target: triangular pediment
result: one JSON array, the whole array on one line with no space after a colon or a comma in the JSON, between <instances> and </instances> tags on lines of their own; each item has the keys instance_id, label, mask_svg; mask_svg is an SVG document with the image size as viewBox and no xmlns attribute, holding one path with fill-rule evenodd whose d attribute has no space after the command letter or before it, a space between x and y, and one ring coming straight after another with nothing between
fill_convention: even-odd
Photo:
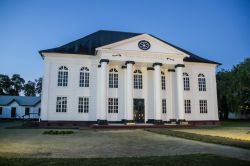
<instances>
[{"instance_id":1,"label":"triangular pediment","mask_svg":"<svg viewBox=\"0 0 250 166\"><path fill-rule=\"evenodd\" d=\"M131 51L135 51L149 53L154 53L171 54L182 55L183 57L190 56L183 52L160 40L147 34L143 34L141 35L124 40L107 45L97 48L97 50L106 49L112 50ZM147 42L145 43L148 44L148 42L150 46L148 49L148 45L144 46L146 45L143 45L143 41Z\"/></svg>"}]
</instances>

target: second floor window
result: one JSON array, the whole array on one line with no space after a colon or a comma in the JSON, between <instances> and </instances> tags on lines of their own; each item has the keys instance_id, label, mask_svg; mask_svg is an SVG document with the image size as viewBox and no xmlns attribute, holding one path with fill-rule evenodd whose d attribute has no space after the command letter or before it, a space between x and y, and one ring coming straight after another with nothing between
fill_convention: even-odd
<instances>
[{"instance_id":1,"label":"second floor window","mask_svg":"<svg viewBox=\"0 0 250 166\"><path fill-rule=\"evenodd\" d=\"M198 77L198 81L199 91L206 91L206 79L204 75L205 74L199 74Z\"/></svg>"},{"instance_id":2,"label":"second floor window","mask_svg":"<svg viewBox=\"0 0 250 166\"><path fill-rule=\"evenodd\" d=\"M114 68L113 68L109 70L109 88L118 88L118 71Z\"/></svg>"},{"instance_id":3,"label":"second floor window","mask_svg":"<svg viewBox=\"0 0 250 166\"><path fill-rule=\"evenodd\" d=\"M89 68L85 67L83 67L80 69L80 73L79 86L82 87L89 87Z\"/></svg>"},{"instance_id":4,"label":"second floor window","mask_svg":"<svg viewBox=\"0 0 250 166\"><path fill-rule=\"evenodd\" d=\"M190 86L189 77L188 73L183 73L183 81L184 87L184 91L189 91L190 90Z\"/></svg>"},{"instance_id":5,"label":"second floor window","mask_svg":"<svg viewBox=\"0 0 250 166\"><path fill-rule=\"evenodd\" d=\"M142 74L141 70L135 70L134 73L134 89L142 89Z\"/></svg>"},{"instance_id":6,"label":"second floor window","mask_svg":"<svg viewBox=\"0 0 250 166\"><path fill-rule=\"evenodd\" d=\"M61 66L60 68L59 66L58 75L58 86L63 86L64 87L68 85L68 68L65 66Z\"/></svg>"},{"instance_id":7,"label":"second floor window","mask_svg":"<svg viewBox=\"0 0 250 166\"><path fill-rule=\"evenodd\" d=\"M165 74L164 72L161 72L161 78L162 86L162 90L165 90L166 89L166 85Z\"/></svg>"}]
</instances>

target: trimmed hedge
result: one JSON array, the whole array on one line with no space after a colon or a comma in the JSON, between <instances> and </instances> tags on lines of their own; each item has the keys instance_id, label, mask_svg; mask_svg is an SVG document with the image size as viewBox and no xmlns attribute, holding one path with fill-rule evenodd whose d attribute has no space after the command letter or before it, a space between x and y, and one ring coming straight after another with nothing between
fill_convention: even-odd
<instances>
[{"instance_id":1,"label":"trimmed hedge","mask_svg":"<svg viewBox=\"0 0 250 166\"><path fill-rule=\"evenodd\" d=\"M73 131L62 131L58 130L60 131L56 130L51 130L47 131L44 131L43 134L54 135L59 135L72 134L75 132Z\"/></svg>"}]
</instances>

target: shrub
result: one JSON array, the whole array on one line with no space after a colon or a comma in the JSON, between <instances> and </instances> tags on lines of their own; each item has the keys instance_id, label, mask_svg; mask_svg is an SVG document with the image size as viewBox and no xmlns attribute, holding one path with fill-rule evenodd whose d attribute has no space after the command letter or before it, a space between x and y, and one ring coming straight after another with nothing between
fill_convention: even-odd
<instances>
[{"instance_id":1,"label":"shrub","mask_svg":"<svg viewBox=\"0 0 250 166\"><path fill-rule=\"evenodd\" d=\"M60 131L56 130L51 130L47 131L44 131L43 134L52 135L59 135L72 134L75 132L73 131L62 131L58 130Z\"/></svg>"}]
</instances>

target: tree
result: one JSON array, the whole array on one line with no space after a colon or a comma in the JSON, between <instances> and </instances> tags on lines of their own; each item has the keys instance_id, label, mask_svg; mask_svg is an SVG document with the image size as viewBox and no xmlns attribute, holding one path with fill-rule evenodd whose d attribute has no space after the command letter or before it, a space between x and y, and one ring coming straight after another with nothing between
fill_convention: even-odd
<instances>
[{"instance_id":1,"label":"tree","mask_svg":"<svg viewBox=\"0 0 250 166\"><path fill-rule=\"evenodd\" d=\"M37 93L40 97L42 90L42 78L41 77L37 79L35 79L36 85L36 95Z\"/></svg>"},{"instance_id":2,"label":"tree","mask_svg":"<svg viewBox=\"0 0 250 166\"><path fill-rule=\"evenodd\" d=\"M4 75L0 74L0 95L10 95L11 90L12 86L12 84L11 80L8 75Z\"/></svg>"},{"instance_id":3,"label":"tree","mask_svg":"<svg viewBox=\"0 0 250 166\"><path fill-rule=\"evenodd\" d=\"M24 85L24 92L25 96L36 96L36 83L31 81L29 81L25 84Z\"/></svg>"},{"instance_id":4,"label":"tree","mask_svg":"<svg viewBox=\"0 0 250 166\"><path fill-rule=\"evenodd\" d=\"M222 69L221 71L217 73L217 88L219 105L219 110L223 115L223 119L227 119L228 117L228 113L231 112L237 112L241 111L246 112L246 111L250 112L249 104L250 102L250 58L246 58L245 61L233 67L232 70L227 71Z\"/></svg>"},{"instance_id":5,"label":"tree","mask_svg":"<svg viewBox=\"0 0 250 166\"><path fill-rule=\"evenodd\" d=\"M12 87L10 92L10 96L11 95L19 96L19 94L23 89L23 88L25 81L23 78L21 78L19 74L13 74L12 78L11 79Z\"/></svg>"}]
</instances>

